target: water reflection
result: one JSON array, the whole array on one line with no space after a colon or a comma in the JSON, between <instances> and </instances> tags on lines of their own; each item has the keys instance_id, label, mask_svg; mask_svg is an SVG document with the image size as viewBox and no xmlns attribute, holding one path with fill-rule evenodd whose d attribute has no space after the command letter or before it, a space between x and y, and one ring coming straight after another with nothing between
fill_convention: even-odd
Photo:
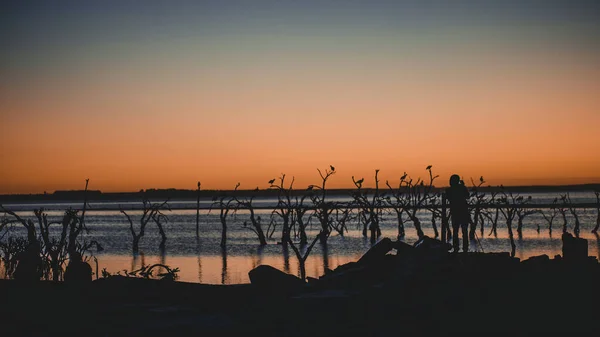
<instances>
[{"instance_id":1,"label":"water reflection","mask_svg":"<svg viewBox=\"0 0 600 337\"><path fill-rule=\"evenodd\" d=\"M288 244L284 243L285 244L282 244L283 265L283 271L287 273L290 273L290 264L289 249Z\"/></svg>"},{"instance_id":2,"label":"water reflection","mask_svg":"<svg viewBox=\"0 0 600 337\"><path fill-rule=\"evenodd\" d=\"M202 283L202 269L201 254L200 243L200 239L197 235L196 240L196 251L198 270L198 282L201 283Z\"/></svg>"},{"instance_id":3,"label":"water reflection","mask_svg":"<svg viewBox=\"0 0 600 337\"><path fill-rule=\"evenodd\" d=\"M227 249L223 247L221 249L222 266L221 273L221 284L226 284L227 276Z\"/></svg>"},{"instance_id":4,"label":"water reflection","mask_svg":"<svg viewBox=\"0 0 600 337\"><path fill-rule=\"evenodd\" d=\"M328 249L328 247L327 243L323 243L325 244L321 244L322 259L323 269L323 274L327 273L330 269Z\"/></svg>"}]
</instances>

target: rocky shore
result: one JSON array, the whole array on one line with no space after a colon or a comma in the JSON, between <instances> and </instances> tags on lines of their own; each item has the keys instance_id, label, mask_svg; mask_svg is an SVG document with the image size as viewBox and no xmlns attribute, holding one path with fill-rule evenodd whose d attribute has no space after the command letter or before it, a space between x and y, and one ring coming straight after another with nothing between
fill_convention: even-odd
<instances>
[{"instance_id":1,"label":"rocky shore","mask_svg":"<svg viewBox=\"0 0 600 337\"><path fill-rule=\"evenodd\" d=\"M221 286L115 276L79 285L48 282L21 284L8 280L0 280L2 329L2 336L380 336L593 336L599 334L600 266L596 258L589 256L574 237L563 237L563 254L551 258L544 255L520 261L506 253L481 253L451 254L443 243L426 237L413 245L383 239L359 260L339 267L316 279L310 279L306 282L267 266L261 266L250 272L251 284Z\"/></svg>"}]
</instances>

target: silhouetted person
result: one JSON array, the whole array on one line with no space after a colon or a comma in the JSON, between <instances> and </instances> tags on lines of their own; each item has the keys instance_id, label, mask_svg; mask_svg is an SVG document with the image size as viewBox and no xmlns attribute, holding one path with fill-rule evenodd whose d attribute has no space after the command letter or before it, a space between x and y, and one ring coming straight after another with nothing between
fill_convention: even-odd
<instances>
[{"instance_id":1,"label":"silhouetted person","mask_svg":"<svg viewBox=\"0 0 600 337\"><path fill-rule=\"evenodd\" d=\"M75 282L79 283L92 281L92 269L90 265L86 262L82 261L82 257L80 253L76 252L70 253L70 260L68 265L65 271L64 278L65 282L69 282L71 283Z\"/></svg>"},{"instance_id":2,"label":"silhouetted person","mask_svg":"<svg viewBox=\"0 0 600 337\"><path fill-rule=\"evenodd\" d=\"M469 241L468 236L468 226L470 218L467 200L469 198L469 194L468 190L458 175L455 174L450 177L450 186L446 190L446 197L450 204L450 208L453 232L453 244L454 252L457 253L459 249L459 227L462 231L463 243L463 252L468 252Z\"/></svg>"},{"instance_id":3,"label":"silhouetted person","mask_svg":"<svg viewBox=\"0 0 600 337\"><path fill-rule=\"evenodd\" d=\"M42 275L42 260L40 255L41 247L39 242L34 239L27 247L25 251L20 254L17 258L18 262L17 266L13 275L15 280L28 282L35 281L39 281Z\"/></svg>"}]
</instances>

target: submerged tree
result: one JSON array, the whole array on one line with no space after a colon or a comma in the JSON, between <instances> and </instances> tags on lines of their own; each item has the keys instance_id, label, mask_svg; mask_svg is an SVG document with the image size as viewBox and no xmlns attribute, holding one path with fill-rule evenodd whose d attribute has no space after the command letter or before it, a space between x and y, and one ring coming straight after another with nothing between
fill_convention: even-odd
<instances>
[{"instance_id":1,"label":"submerged tree","mask_svg":"<svg viewBox=\"0 0 600 337\"><path fill-rule=\"evenodd\" d=\"M553 223L555 219L559 212L557 208L558 200L558 198L554 198L552 205L549 212L540 212L548 224L549 235L551 236L552 235L552 231Z\"/></svg>"},{"instance_id":2,"label":"submerged tree","mask_svg":"<svg viewBox=\"0 0 600 337\"><path fill-rule=\"evenodd\" d=\"M485 183L483 176L481 176L477 185L471 177L472 186L469 201L470 206L472 210L472 215L470 224L469 235L469 240L475 240L477 226L480 224L482 233L483 233L483 225L482 205L487 201L485 197L485 193L480 191L481 186Z\"/></svg>"},{"instance_id":3,"label":"submerged tree","mask_svg":"<svg viewBox=\"0 0 600 337\"><path fill-rule=\"evenodd\" d=\"M317 190L312 193L309 196L315 208L314 214L321 226L321 231L318 237L322 244L326 244L331 231L331 227L333 219L331 217L332 212L336 209L333 203L326 201L327 192L326 187L327 180L335 173L335 166L330 165L329 169L325 169L325 174L319 169L317 169L321 178L321 185L310 185L308 189Z\"/></svg>"},{"instance_id":4,"label":"submerged tree","mask_svg":"<svg viewBox=\"0 0 600 337\"><path fill-rule=\"evenodd\" d=\"M234 199L225 195L217 196L213 197L213 202L209 210L209 214L213 208L219 208L219 217L222 228L221 235L220 247L225 249L227 238L227 219L229 212L233 210L233 205Z\"/></svg>"},{"instance_id":5,"label":"submerged tree","mask_svg":"<svg viewBox=\"0 0 600 337\"><path fill-rule=\"evenodd\" d=\"M434 238L438 238L440 234L438 230L437 223L437 219L441 219L442 217L442 211L440 206L442 206L437 202L442 199L440 199L440 194L438 193L434 193L434 194L430 200L428 209L431 213L431 222L432 228L434 231ZM443 227L442 230L444 230Z\"/></svg>"},{"instance_id":6,"label":"submerged tree","mask_svg":"<svg viewBox=\"0 0 600 337\"><path fill-rule=\"evenodd\" d=\"M497 227L500 213L500 209L496 207L493 211L490 209L486 209L483 214L490 222L491 226L492 226L488 235L489 236L494 235L494 237L497 237ZM488 204L493 205L498 203L498 196L499 192L495 191L492 191L489 199L488 200Z\"/></svg>"},{"instance_id":7,"label":"submerged tree","mask_svg":"<svg viewBox=\"0 0 600 337\"><path fill-rule=\"evenodd\" d=\"M293 177L287 189L285 186L285 179L286 175L283 174L278 178L279 182L275 185L275 179L269 180L270 188L278 190L278 202L272 214L282 218L282 230L281 243L286 246L290 239L290 235L294 212L295 208L292 202L293 185L295 180Z\"/></svg>"},{"instance_id":8,"label":"submerged tree","mask_svg":"<svg viewBox=\"0 0 600 337\"><path fill-rule=\"evenodd\" d=\"M6 260L14 259L13 261L9 261L9 265L16 265L17 254L24 251L25 248L35 243L40 249L39 253L42 259L42 275L47 279L58 281L62 279L65 263L72 254L77 252L83 255L95 246L98 251L103 249L96 241L79 240L80 235L85 228L85 214L87 207L87 192L89 179L86 179L86 184L84 192L84 202L81 215L78 210L68 209L64 212L62 219L59 221L51 221L43 208L35 209L34 214L38 224L39 234L39 242L37 236L34 222L29 219L25 220L15 213L0 206L5 213L13 217L14 220L3 219L2 223L0 223L0 230L4 227L11 224L21 224L27 229L27 241L21 240L10 240L3 248ZM60 229L58 237L52 235L51 227L58 226ZM14 249L23 249L20 251L14 251Z\"/></svg>"},{"instance_id":9,"label":"submerged tree","mask_svg":"<svg viewBox=\"0 0 600 337\"><path fill-rule=\"evenodd\" d=\"M575 224L573 230L574 234L578 237L580 232L580 222L579 217L572 201L569 193L567 193L565 198L568 209L575 221Z\"/></svg>"},{"instance_id":10,"label":"submerged tree","mask_svg":"<svg viewBox=\"0 0 600 337\"><path fill-rule=\"evenodd\" d=\"M385 198L388 207L394 211L396 215L397 219L397 231L398 229L397 239L400 240L405 237L405 232L403 214L407 212L409 201L408 194L403 192L405 183L405 179L408 177L406 172L400 179L399 184L397 188L393 188L387 180L385 185L388 186L389 193Z\"/></svg>"},{"instance_id":11,"label":"submerged tree","mask_svg":"<svg viewBox=\"0 0 600 337\"><path fill-rule=\"evenodd\" d=\"M413 224L417 232L418 237L421 238L425 235L422 229L420 220L417 215L417 211L427 205L431 199L436 197L432 193L434 180L440 176L438 175L434 176L431 169L432 167L430 164L426 169L429 174L429 180L427 183L419 177L413 184L413 179L409 179L406 184L408 191L409 206L407 210L408 217Z\"/></svg>"},{"instance_id":12,"label":"submerged tree","mask_svg":"<svg viewBox=\"0 0 600 337\"><path fill-rule=\"evenodd\" d=\"M200 192L201 184L198 180L197 185L197 194L196 213L196 236L198 239L199 235L199 224L200 206Z\"/></svg>"},{"instance_id":13,"label":"submerged tree","mask_svg":"<svg viewBox=\"0 0 600 337\"><path fill-rule=\"evenodd\" d=\"M251 230L257 235L260 245L263 246L267 244L266 237L262 228L261 217L255 213L255 209L253 203L255 196L253 195L249 197L239 198L236 196L233 197L236 203L237 203L235 211L236 212L240 209L244 209L249 211L250 217L250 226L248 225L248 221L244 221L243 227ZM235 188L234 193L236 192L241 183L238 183ZM254 190L257 191L258 187Z\"/></svg>"},{"instance_id":14,"label":"submerged tree","mask_svg":"<svg viewBox=\"0 0 600 337\"><path fill-rule=\"evenodd\" d=\"M356 191L351 194L354 201L354 205L358 208L358 216L359 224L362 220L363 226L362 234L365 238L367 235L367 228L370 232L370 239L371 243L375 243L377 239L381 236L380 222L381 214L381 206L383 205L384 199L379 190L379 180L378 175L379 171L378 168L375 172L375 188L371 197L362 187L364 181L364 177L356 181L353 175L352 180L357 189Z\"/></svg>"},{"instance_id":15,"label":"submerged tree","mask_svg":"<svg viewBox=\"0 0 600 337\"><path fill-rule=\"evenodd\" d=\"M560 213L563 220L563 227L562 232L565 233L568 231L568 222L567 220L566 213L568 209L568 205L567 196L565 193L564 195L560 195L560 203L558 209L559 213Z\"/></svg>"},{"instance_id":16,"label":"submerged tree","mask_svg":"<svg viewBox=\"0 0 600 337\"><path fill-rule=\"evenodd\" d=\"M522 229L524 221L525 218L530 215L538 213L538 210L533 210L527 209L523 207L521 207L517 209L516 214L518 223L517 227L517 231L519 238L522 238ZM516 201L518 205L523 206L531 202L532 198L531 196L526 197L528 198L518 197Z\"/></svg>"},{"instance_id":17,"label":"submerged tree","mask_svg":"<svg viewBox=\"0 0 600 337\"><path fill-rule=\"evenodd\" d=\"M130 231L132 235L132 249L134 254L139 253L139 243L141 239L145 234L146 227L149 222L152 221L156 224L159 230L159 234L161 235L161 242L158 247L163 251L165 248L165 243L167 238L163 228L163 223L168 220L167 216L162 212L166 210L170 211L171 210L167 200L161 203L153 203L148 199L145 196L142 202L143 204L142 215L140 219L140 224L137 234L134 226L133 221L127 212L121 207L120 211L127 219L130 225Z\"/></svg>"},{"instance_id":18,"label":"submerged tree","mask_svg":"<svg viewBox=\"0 0 600 337\"><path fill-rule=\"evenodd\" d=\"M306 193L301 196L295 196L294 206L293 204L294 211L292 214L292 226L295 231L295 237L300 237L300 245L302 246L307 244L308 240L306 232L306 228L310 220L310 216L307 222L304 218L309 208L308 206L304 204L306 198L310 198L312 188L308 188ZM295 229L297 225L297 230Z\"/></svg>"},{"instance_id":19,"label":"submerged tree","mask_svg":"<svg viewBox=\"0 0 600 337\"><path fill-rule=\"evenodd\" d=\"M511 257L515 256L516 247L513 234L512 223L515 218L517 214L518 208L516 205L524 197L517 195L515 195L511 192L507 192L502 185L502 196L497 199L498 208L504 217L506 221L511 247Z\"/></svg>"},{"instance_id":20,"label":"submerged tree","mask_svg":"<svg viewBox=\"0 0 600 337\"><path fill-rule=\"evenodd\" d=\"M28 243L33 243L31 242L37 241L37 236L34 222L30 219L24 219L11 210L7 209L2 205L0 205L0 209L5 213L15 219L4 218L0 224L0 230L4 229L11 225L16 224L20 224L26 229L27 233L27 239Z\"/></svg>"},{"instance_id":21,"label":"submerged tree","mask_svg":"<svg viewBox=\"0 0 600 337\"><path fill-rule=\"evenodd\" d=\"M295 254L299 262L300 272L300 276L303 281L306 280L306 270L305 263L313 248L317 241L319 241L321 235L323 235L322 230L313 240L309 246L308 246L303 255L300 251L296 246L290 238L288 242Z\"/></svg>"}]
</instances>

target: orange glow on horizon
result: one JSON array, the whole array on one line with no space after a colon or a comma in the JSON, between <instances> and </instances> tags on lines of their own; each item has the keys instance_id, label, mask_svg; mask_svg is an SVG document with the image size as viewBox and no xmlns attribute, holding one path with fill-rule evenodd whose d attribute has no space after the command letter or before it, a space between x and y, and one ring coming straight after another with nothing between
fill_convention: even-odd
<instances>
[{"instance_id":1,"label":"orange glow on horizon","mask_svg":"<svg viewBox=\"0 0 600 337\"><path fill-rule=\"evenodd\" d=\"M449 10L447 21L408 20L396 26L397 17L408 13L392 6L371 18L356 6L356 15L332 9L332 17L284 10L280 16L257 10L250 18L243 5L238 16L228 16L233 9L225 5L222 19L202 17L211 11L183 11L170 19L171 31L159 24L154 14L140 18L144 5L128 15L113 15L113 11L82 11L81 17L60 11L13 20L14 30L6 55L0 56L0 194L51 192L55 190L82 189L88 177L90 188L107 192L160 188L195 189L198 180L204 189L232 189L239 181L242 189L267 188L267 181L286 173L298 189L321 182L316 169L334 165L338 172L327 185L332 188L352 188L351 176L364 177L367 186L373 186L374 169L381 169L381 182L397 180L406 170L412 177L426 177L425 167L430 164L440 177L435 184L443 187L452 173L458 173L467 181L483 176L490 185L520 185L600 183L600 53L597 22L559 21L552 15L538 25L527 20L495 25L477 17L454 18L460 11ZM310 9L323 14L319 6Z\"/></svg>"}]
</instances>

